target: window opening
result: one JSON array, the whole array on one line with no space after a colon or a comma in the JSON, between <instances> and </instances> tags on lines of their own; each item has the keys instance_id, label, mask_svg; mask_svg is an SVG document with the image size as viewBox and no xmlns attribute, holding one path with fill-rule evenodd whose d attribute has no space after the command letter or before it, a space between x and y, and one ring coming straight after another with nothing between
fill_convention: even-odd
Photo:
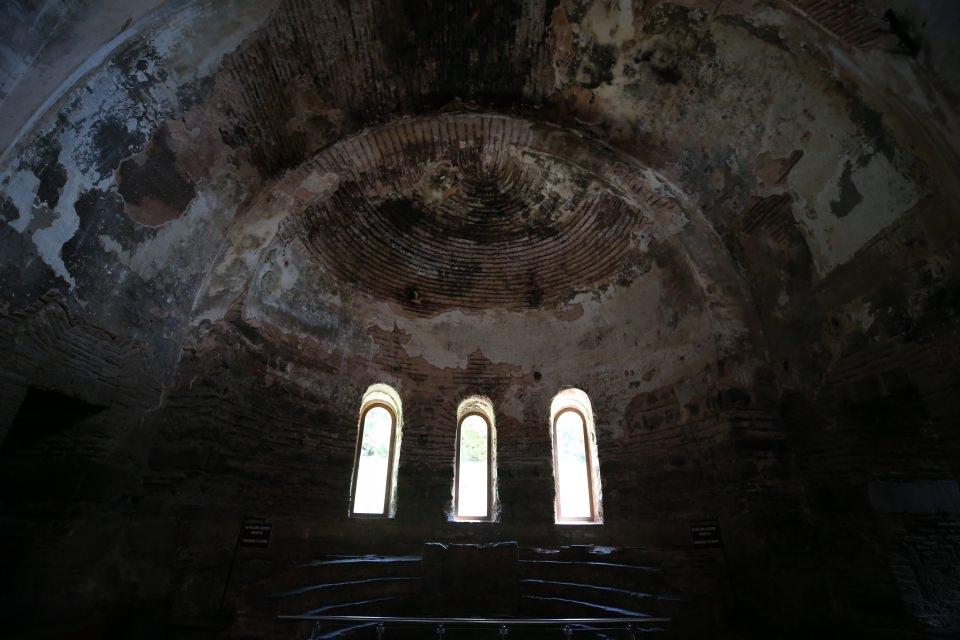
<instances>
[{"instance_id":1,"label":"window opening","mask_svg":"<svg viewBox=\"0 0 960 640\"><path fill-rule=\"evenodd\" d=\"M574 388L563 391L555 397L551 408L552 420L553 462L555 478L555 513L557 523L596 523L601 521L600 512L599 470L590 402L585 393Z\"/></svg>"},{"instance_id":2,"label":"window opening","mask_svg":"<svg viewBox=\"0 0 960 640\"><path fill-rule=\"evenodd\" d=\"M400 401L395 391L386 385L372 385L362 401L353 477L351 487L350 515L361 517L393 517L396 471L399 454L400 432Z\"/></svg>"}]
</instances>

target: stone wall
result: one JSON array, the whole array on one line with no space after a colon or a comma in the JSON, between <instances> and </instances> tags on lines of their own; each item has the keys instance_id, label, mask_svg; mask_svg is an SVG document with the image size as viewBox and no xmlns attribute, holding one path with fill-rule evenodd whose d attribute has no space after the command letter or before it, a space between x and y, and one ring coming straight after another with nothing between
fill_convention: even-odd
<instances>
[{"instance_id":1,"label":"stone wall","mask_svg":"<svg viewBox=\"0 0 960 640\"><path fill-rule=\"evenodd\" d=\"M954 83L941 27L921 24L923 9L894 7L897 27L873 0L845 3L841 13L814 2L506 2L266 3L235 0L174 3L93 58L90 33L74 42L85 71L17 136L5 141L0 178L0 489L2 620L17 636L64 636L83 628L93 637L266 637L283 634L272 593L305 572L304 563L334 554L418 554L426 542L518 542L521 554L568 545L608 545L661 569L664 589L690 601L677 624L686 634L783 635L955 633L958 627L958 326L957 127ZM605 515L602 526L554 526L549 400L568 385L588 392L595 413ZM396 519L351 521L347 509L360 397L376 381L393 385L405 405ZM490 397L497 413L500 522L472 524L449 522L457 403L475 392ZM268 550L234 549L243 516L266 517L275 527ZM724 549L693 550L688 525L711 517L721 521ZM16 54L24 61L38 45L24 40ZM72 43L69 20L55 41Z\"/></svg>"}]
</instances>

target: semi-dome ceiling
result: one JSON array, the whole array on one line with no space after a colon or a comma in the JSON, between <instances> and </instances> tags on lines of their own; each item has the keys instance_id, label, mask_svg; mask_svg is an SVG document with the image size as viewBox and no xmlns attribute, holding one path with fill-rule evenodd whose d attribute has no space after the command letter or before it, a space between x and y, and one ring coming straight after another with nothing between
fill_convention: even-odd
<instances>
[{"instance_id":1,"label":"semi-dome ceiling","mask_svg":"<svg viewBox=\"0 0 960 640\"><path fill-rule=\"evenodd\" d=\"M328 271L377 297L399 303L409 312L431 315L447 308L532 308L566 299L586 288L631 278L644 259L638 242L645 217L636 205L625 201L621 190L590 170L533 145L532 123L507 117L465 116L402 121L334 145L311 162L316 180L331 182L329 194L308 206L296 219L304 240ZM604 148L565 134L581 154L592 153L602 159Z\"/></svg>"},{"instance_id":2,"label":"semi-dome ceiling","mask_svg":"<svg viewBox=\"0 0 960 640\"><path fill-rule=\"evenodd\" d=\"M455 112L401 120L343 139L289 173L249 203L237 218L194 304L197 321L218 319L240 304L246 320L314 337L341 357L376 358L378 338L387 327L406 335L407 349L435 363L457 362L477 349L501 362L553 372L617 341L621 346L581 368L600 371L631 359L630 346L656 345L670 362L664 373L678 367L701 367L700 360L734 347L749 328L734 269L702 215L668 180L639 161L575 130L509 115ZM613 334L602 344L597 334ZM723 327L722 337L709 328Z\"/></svg>"},{"instance_id":3,"label":"semi-dome ceiling","mask_svg":"<svg viewBox=\"0 0 960 640\"><path fill-rule=\"evenodd\" d=\"M145 341L171 365L199 323L218 320L239 301L280 299L294 277L278 254L303 251L301 263L327 297L301 291L301 298L348 317L362 334L413 318L446 322L453 311L477 334L480 310L514 314L533 333L543 326L528 313L561 314L584 327L636 320L639 308L662 309L664 326L643 327L650 335L671 336L684 313L708 308L711 341L725 344L719 353L744 353L742 334L760 321L802 316L809 291L930 194L954 184L949 150L954 115L939 91L893 91L918 81L921 66L895 54L898 34L884 29L872 0L851 11L855 34L817 2L457 2L318 3L299 0L167 3L103 48L95 36L72 44L84 64L47 86L50 96L7 144L0 202L9 253L24 270L2 272L13 308L51 289L76 302L90 320ZM632 290L631 305L608 304L609 298L651 273L646 300ZM296 329L321 341L330 337L317 312ZM932 81L948 92L954 77L939 67ZM382 306L354 308L363 297Z\"/></svg>"}]
</instances>

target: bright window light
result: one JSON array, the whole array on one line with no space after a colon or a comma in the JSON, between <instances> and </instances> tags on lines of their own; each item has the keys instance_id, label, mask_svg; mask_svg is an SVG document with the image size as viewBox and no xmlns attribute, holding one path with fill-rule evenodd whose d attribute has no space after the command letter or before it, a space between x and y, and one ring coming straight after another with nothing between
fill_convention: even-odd
<instances>
[{"instance_id":1,"label":"bright window light","mask_svg":"<svg viewBox=\"0 0 960 640\"><path fill-rule=\"evenodd\" d=\"M566 410L559 414L555 423L556 437L557 489L558 497L559 515L561 519L592 519L590 480L590 474L585 424L582 416L575 410Z\"/></svg>"},{"instance_id":2,"label":"bright window light","mask_svg":"<svg viewBox=\"0 0 960 640\"><path fill-rule=\"evenodd\" d=\"M574 388L567 388L557 393L551 404L553 463L556 484L555 505L556 523L561 524L599 524L603 522L601 488L591 401L585 392Z\"/></svg>"},{"instance_id":3,"label":"bright window light","mask_svg":"<svg viewBox=\"0 0 960 640\"><path fill-rule=\"evenodd\" d=\"M367 409L363 419L361 440L358 455L356 477L354 488L353 514L384 514L387 506L387 501L394 432L394 421L392 413L385 406L375 405Z\"/></svg>"},{"instance_id":4,"label":"bright window light","mask_svg":"<svg viewBox=\"0 0 960 640\"><path fill-rule=\"evenodd\" d=\"M471 414L463 418L460 427L457 475L456 517L466 519L483 519L489 517L489 426L483 415Z\"/></svg>"}]
</instances>

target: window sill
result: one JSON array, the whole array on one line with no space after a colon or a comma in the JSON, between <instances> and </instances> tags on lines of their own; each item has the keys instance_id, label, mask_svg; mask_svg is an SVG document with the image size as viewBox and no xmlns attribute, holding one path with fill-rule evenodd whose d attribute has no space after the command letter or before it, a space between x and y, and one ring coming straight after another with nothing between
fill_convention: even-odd
<instances>
[{"instance_id":1,"label":"window sill","mask_svg":"<svg viewBox=\"0 0 960 640\"><path fill-rule=\"evenodd\" d=\"M364 514L350 513L348 515L348 519L361 520L389 520L393 519L393 516L382 514Z\"/></svg>"},{"instance_id":2,"label":"window sill","mask_svg":"<svg viewBox=\"0 0 960 640\"><path fill-rule=\"evenodd\" d=\"M449 522L457 523L492 524L496 524L497 521L490 518L469 518L453 517L449 519Z\"/></svg>"}]
</instances>

